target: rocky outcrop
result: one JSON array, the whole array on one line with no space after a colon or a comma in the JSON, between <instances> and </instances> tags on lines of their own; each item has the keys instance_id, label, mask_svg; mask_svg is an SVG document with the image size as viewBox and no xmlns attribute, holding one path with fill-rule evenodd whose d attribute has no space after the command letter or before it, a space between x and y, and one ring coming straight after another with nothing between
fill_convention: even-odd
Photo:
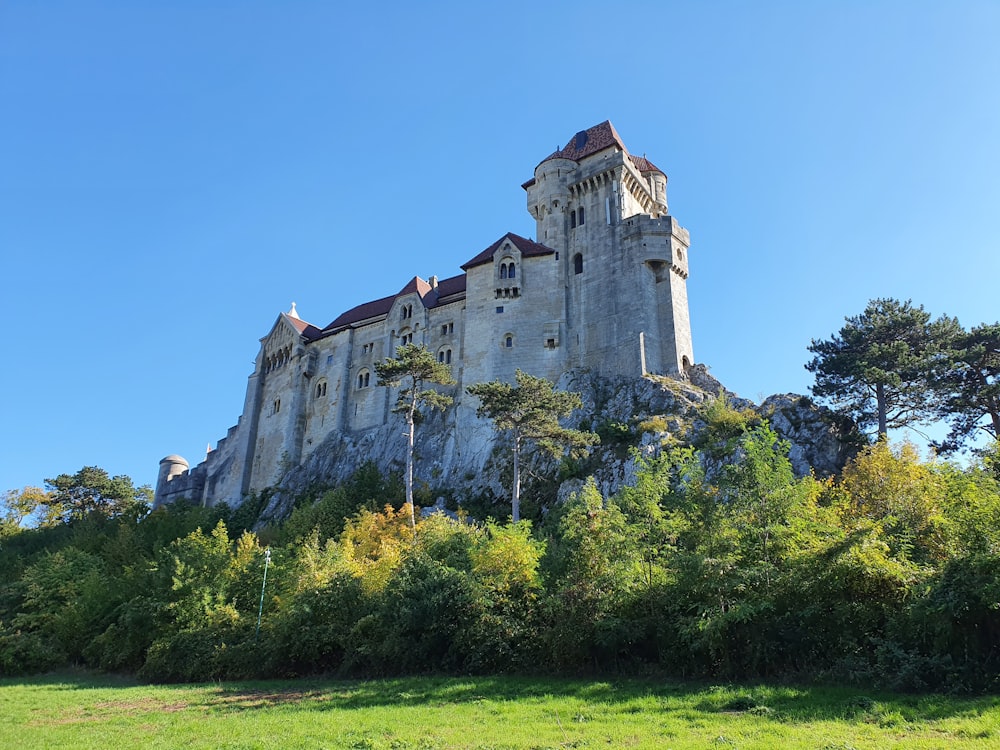
<instances>
[{"instance_id":1,"label":"rocky outcrop","mask_svg":"<svg viewBox=\"0 0 1000 750\"><path fill-rule=\"evenodd\" d=\"M698 411L708 399L725 397L734 409L755 409L790 446L789 456L796 474L826 476L838 472L857 447L851 424L803 396L788 394L771 396L758 406L726 390L701 364L689 368L685 377L650 376L628 380L613 380L585 371L566 372L556 387L580 393L584 406L566 422L599 433L603 441L590 458L575 471L594 477L602 493L609 494L634 480L639 465L636 456L655 456L667 446L690 441L701 425ZM504 435L495 434L490 423L475 416L476 399L454 392L455 404L443 413L433 413L418 428L418 447L414 471L419 481L429 486L434 494L448 494L455 498L495 498L500 511L510 492L510 444ZM290 513L295 498L342 483L364 462L373 461L383 472L400 471L405 463L405 440L402 420L371 430L330 436L300 465L289 470L270 497L261 519L280 519ZM559 485L551 495L560 499L581 486L583 478L565 464L537 453L526 458L528 480L541 477Z\"/></svg>"},{"instance_id":2,"label":"rocky outcrop","mask_svg":"<svg viewBox=\"0 0 1000 750\"><path fill-rule=\"evenodd\" d=\"M789 457L796 475L803 476L813 472L818 478L838 474L849 459L856 454L863 440L850 420L814 403L810 398L795 394L771 395L757 408L758 412L769 421L773 429L790 444Z\"/></svg>"}]
</instances>

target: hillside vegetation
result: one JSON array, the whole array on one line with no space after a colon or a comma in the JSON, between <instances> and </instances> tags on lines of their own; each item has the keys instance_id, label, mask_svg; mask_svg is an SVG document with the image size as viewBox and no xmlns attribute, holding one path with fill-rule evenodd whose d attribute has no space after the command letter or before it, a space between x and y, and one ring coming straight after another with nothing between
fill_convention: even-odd
<instances>
[{"instance_id":1,"label":"hillside vegetation","mask_svg":"<svg viewBox=\"0 0 1000 750\"><path fill-rule=\"evenodd\" d=\"M784 443L760 416L718 400L705 403L693 444L666 448L655 458L639 457L635 482L606 497L590 482L542 515L539 502L525 522L426 514L412 528L401 481L364 467L340 487L302 496L287 521L252 531L266 498L253 498L238 509L171 506L146 515L91 509L40 529L5 525L0 557L6 576L0 594L0 670L11 676L78 664L163 681L299 676L320 673L364 676L430 673L655 673L704 679L808 678L917 690L986 691L1000 689L1000 491L995 450L970 467L921 458L913 446L879 442L860 451L837 478L795 477Z\"/></svg>"}]
</instances>

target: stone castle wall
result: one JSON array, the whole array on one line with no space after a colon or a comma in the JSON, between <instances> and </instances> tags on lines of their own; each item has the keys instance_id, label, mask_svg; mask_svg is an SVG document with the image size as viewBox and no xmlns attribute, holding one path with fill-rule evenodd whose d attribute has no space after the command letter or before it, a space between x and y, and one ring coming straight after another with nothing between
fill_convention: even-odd
<instances>
[{"instance_id":1,"label":"stone castle wall","mask_svg":"<svg viewBox=\"0 0 1000 750\"><path fill-rule=\"evenodd\" d=\"M496 379L512 381L517 369L555 381L573 369L613 378L635 378L647 373L681 373L694 362L686 293L688 233L667 214L666 176L646 160L632 157L608 121L576 135L566 147L540 163L525 187L528 211L537 219L535 241L508 234L464 266L465 274L442 283L415 278L396 296L360 306L322 330L301 320L294 309L280 315L261 345L240 420L200 465L188 470L180 457L164 458L156 492L157 505L183 497L200 502L239 504L246 495L276 485L290 471L307 463L322 444L327 455L337 455L330 442L378 445L382 460L395 450L386 441L387 429L398 418L390 411L396 395L378 384L374 366L405 342L423 345L449 365L458 384L449 391L456 401L440 424L449 433L433 443L447 471L478 472L489 454L492 430L475 416L476 401L464 393L467 385Z\"/></svg>"}]
</instances>

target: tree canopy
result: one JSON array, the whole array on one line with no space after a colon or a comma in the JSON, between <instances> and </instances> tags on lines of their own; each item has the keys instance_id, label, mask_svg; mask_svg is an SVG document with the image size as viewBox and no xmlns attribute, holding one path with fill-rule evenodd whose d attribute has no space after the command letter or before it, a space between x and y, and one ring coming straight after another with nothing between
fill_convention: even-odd
<instances>
[{"instance_id":1,"label":"tree canopy","mask_svg":"<svg viewBox=\"0 0 1000 750\"><path fill-rule=\"evenodd\" d=\"M1000 323L978 325L968 331L962 330L952 338L942 363L933 373L932 386L938 396L938 415L949 423L950 431L945 439L935 446L941 453L949 453L960 449L979 433L985 433L993 442L1000 437Z\"/></svg>"},{"instance_id":2,"label":"tree canopy","mask_svg":"<svg viewBox=\"0 0 1000 750\"><path fill-rule=\"evenodd\" d=\"M135 487L131 479L125 475L111 477L106 470L95 466L85 466L74 474L61 474L54 478L44 480L49 491L47 499L41 503L47 507L47 517L53 521L67 523L94 513L109 517L128 515L138 517L146 513L152 501L152 490L147 486Z\"/></svg>"},{"instance_id":3,"label":"tree canopy","mask_svg":"<svg viewBox=\"0 0 1000 750\"><path fill-rule=\"evenodd\" d=\"M958 324L954 318L942 317L932 322L929 314L920 306L888 298L871 300L862 314L846 318L846 324L829 340L813 340L808 348L815 356L805 367L817 376L811 392L850 416L863 428L876 425L879 436L885 436L888 429L925 422L934 412L934 399L927 385L927 376L941 356L942 350L957 332Z\"/></svg>"}]
</instances>

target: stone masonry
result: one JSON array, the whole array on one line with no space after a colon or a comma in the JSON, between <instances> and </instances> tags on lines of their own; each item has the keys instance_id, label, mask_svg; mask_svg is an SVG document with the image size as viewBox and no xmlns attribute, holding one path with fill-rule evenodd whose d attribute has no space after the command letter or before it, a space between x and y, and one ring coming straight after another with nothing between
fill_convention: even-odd
<instances>
[{"instance_id":1,"label":"stone masonry","mask_svg":"<svg viewBox=\"0 0 1000 750\"><path fill-rule=\"evenodd\" d=\"M444 421L451 436L440 436L435 461L442 471L476 472L482 469L492 437L490 425L475 417L476 401L463 390L470 384L498 379L512 381L516 369L557 381L569 371L585 371L604 377L634 379L647 374L682 374L694 363L686 289L689 235L668 213L665 174L645 158L631 155L609 121L577 133L565 147L544 158L523 186L536 227L535 240L508 233L462 265L462 274L443 279L414 277L395 294L349 309L324 328L302 321L294 308L280 315L261 343L239 421L196 468L175 454L161 460L155 505L183 498L206 504L221 502L238 505L247 494L277 485L288 471L305 463L319 446L341 438L356 442L394 422L392 389L377 386L374 365L407 342L425 346L450 367L458 384L449 390L455 401Z\"/></svg>"}]
</instances>

